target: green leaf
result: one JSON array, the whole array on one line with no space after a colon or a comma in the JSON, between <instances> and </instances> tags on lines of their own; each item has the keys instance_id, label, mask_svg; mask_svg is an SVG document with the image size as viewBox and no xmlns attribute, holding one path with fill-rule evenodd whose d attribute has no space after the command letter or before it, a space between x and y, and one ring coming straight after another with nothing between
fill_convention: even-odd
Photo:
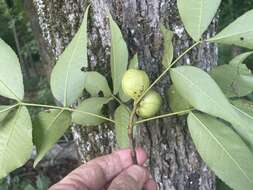
<instances>
[{"instance_id":1,"label":"green leaf","mask_svg":"<svg viewBox=\"0 0 253 190\"><path fill-rule=\"evenodd\" d=\"M238 18L233 22L212 38L207 41L211 42L215 42L224 44L235 45L251 49L253 49L253 29L252 24L253 14L253 10L250 10Z\"/></svg>"},{"instance_id":2,"label":"green leaf","mask_svg":"<svg viewBox=\"0 0 253 190\"><path fill-rule=\"evenodd\" d=\"M231 103L239 109L246 115L247 115L252 118L253 121L253 102L251 101L249 101L245 99L238 99L236 100L232 100Z\"/></svg>"},{"instance_id":3,"label":"green leaf","mask_svg":"<svg viewBox=\"0 0 253 190\"><path fill-rule=\"evenodd\" d=\"M247 146L235 132L228 126L221 121L214 118L205 114L195 113L190 113L187 120L191 136L196 147L199 153L202 158L210 168L214 171L216 175L232 188L236 190L251 190L253 185L253 166L252 164L253 156L251 152Z\"/></svg>"},{"instance_id":4,"label":"green leaf","mask_svg":"<svg viewBox=\"0 0 253 190\"><path fill-rule=\"evenodd\" d=\"M129 66L128 68L131 69L138 69L139 65L138 56L137 52L130 61Z\"/></svg>"},{"instance_id":5,"label":"green leaf","mask_svg":"<svg viewBox=\"0 0 253 190\"><path fill-rule=\"evenodd\" d=\"M89 7L88 9L87 7L84 17L83 21L78 31L72 40L68 45L64 51L60 56L52 72L51 77L51 89L54 96L57 100L65 106L71 105L79 97L80 97L84 88L85 76L81 69L83 67L87 67L88 62L87 57L87 19Z\"/></svg>"},{"instance_id":6,"label":"green leaf","mask_svg":"<svg viewBox=\"0 0 253 190\"><path fill-rule=\"evenodd\" d=\"M251 88L253 92L253 75L251 74L249 75L241 75L241 79L245 85L246 85L250 88Z\"/></svg>"},{"instance_id":7,"label":"green leaf","mask_svg":"<svg viewBox=\"0 0 253 190\"><path fill-rule=\"evenodd\" d=\"M12 50L10 46L6 44L3 40L0 39L0 95L9 98L17 100L22 100L24 96L24 90L22 74L21 69L18 58L14 51Z\"/></svg>"},{"instance_id":8,"label":"green leaf","mask_svg":"<svg viewBox=\"0 0 253 190\"><path fill-rule=\"evenodd\" d=\"M229 63L230 65L238 67L239 73L244 72L242 73L247 72L244 74L248 74L252 73L250 71L245 64L242 63L245 61L251 54L252 56L253 51L248 52L244 53L243 53L233 58Z\"/></svg>"},{"instance_id":9,"label":"green leaf","mask_svg":"<svg viewBox=\"0 0 253 190\"><path fill-rule=\"evenodd\" d=\"M114 21L111 15L109 13L109 19L111 34L111 60L110 62L112 79L113 81L113 94L117 94L119 91L121 86L121 82L124 74L127 69L128 61L128 51L127 46L124 40L119 27L118 26Z\"/></svg>"},{"instance_id":10,"label":"green leaf","mask_svg":"<svg viewBox=\"0 0 253 190\"><path fill-rule=\"evenodd\" d=\"M34 121L33 140L37 150L37 156L34 162L35 167L38 163L53 146L63 135L70 125L71 123L71 116L70 112L62 110L49 110L45 112L40 112Z\"/></svg>"},{"instance_id":11,"label":"green leaf","mask_svg":"<svg viewBox=\"0 0 253 190\"><path fill-rule=\"evenodd\" d=\"M172 45L173 32L169 31L171 30L166 29L164 25L162 24L160 24L160 28L163 35L164 39L163 43L164 49L162 60L162 64L167 68L171 63L173 59L173 43Z\"/></svg>"},{"instance_id":12,"label":"green leaf","mask_svg":"<svg viewBox=\"0 0 253 190\"><path fill-rule=\"evenodd\" d=\"M221 0L210 0L212 1L206 0L177 0L177 4L181 18L186 29L189 34L195 41L199 41L202 35L208 27L216 13L219 7Z\"/></svg>"},{"instance_id":13,"label":"green leaf","mask_svg":"<svg viewBox=\"0 0 253 190\"><path fill-rule=\"evenodd\" d=\"M130 114L130 113L127 107L123 105L120 105L116 110L114 116L116 124L115 125L115 131L117 142L118 143L120 148L125 148L129 147L128 130L128 125Z\"/></svg>"},{"instance_id":14,"label":"green leaf","mask_svg":"<svg viewBox=\"0 0 253 190\"><path fill-rule=\"evenodd\" d=\"M111 100L107 98L97 97L93 97L85 100L77 107L77 111L79 112L73 112L72 116L72 120L73 122L81 125L90 126L98 125L104 122L105 122L105 120L101 118L96 117L88 114L83 114L86 112L87 112L101 116L103 116L101 112L102 107L110 101Z\"/></svg>"},{"instance_id":15,"label":"green leaf","mask_svg":"<svg viewBox=\"0 0 253 190\"><path fill-rule=\"evenodd\" d=\"M191 108L193 107L178 93L174 85L171 85L169 89L168 90L168 95L170 108L171 108L173 112L177 112L190 109Z\"/></svg>"},{"instance_id":16,"label":"green leaf","mask_svg":"<svg viewBox=\"0 0 253 190\"><path fill-rule=\"evenodd\" d=\"M100 91L102 91L104 96L106 97L110 97L112 93L111 92L110 87L109 89L108 83L105 77L104 76L97 72L85 72L86 79L85 80L85 88L91 95L92 96L98 96Z\"/></svg>"},{"instance_id":17,"label":"green leaf","mask_svg":"<svg viewBox=\"0 0 253 190\"><path fill-rule=\"evenodd\" d=\"M252 52L248 52L239 55L232 59L228 65L223 65L216 67L215 68L211 70L210 74L212 77L217 83L222 90L226 95L228 97L241 97L246 95L252 92L253 90L253 77L251 74L251 72L243 62L246 58L252 54Z\"/></svg>"},{"instance_id":18,"label":"green leaf","mask_svg":"<svg viewBox=\"0 0 253 190\"><path fill-rule=\"evenodd\" d=\"M239 124L234 124L233 127L235 130L242 138L248 145L251 149L253 152L253 129L252 125L253 121L253 103L244 99L239 99L237 100L232 100L231 103L233 104L235 109L239 115L241 120L237 123Z\"/></svg>"},{"instance_id":19,"label":"green leaf","mask_svg":"<svg viewBox=\"0 0 253 190\"><path fill-rule=\"evenodd\" d=\"M253 76L249 76L245 75L242 74L243 69L239 71L238 67L231 65L221 65L211 70L210 74L211 76L216 82L222 90L226 96L230 98L233 97L240 97L245 96L249 94L253 91ZM244 72L248 72L250 70L246 69L248 70Z\"/></svg>"},{"instance_id":20,"label":"green leaf","mask_svg":"<svg viewBox=\"0 0 253 190\"><path fill-rule=\"evenodd\" d=\"M32 125L31 121L30 116L26 107L20 107L12 114L8 115L6 119L1 123L0 132L0 178L5 177L9 173L17 168L23 166L30 157L32 150L33 145L32 142Z\"/></svg>"},{"instance_id":21,"label":"green leaf","mask_svg":"<svg viewBox=\"0 0 253 190\"><path fill-rule=\"evenodd\" d=\"M207 73L200 69L192 66L182 66L171 69L171 78L176 89L184 99L190 103L193 107L199 110L210 114L228 121L232 123L236 123L240 120L239 116L235 111L232 106L228 101L218 86L215 82Z\"/></svg>"},{"instance_id":22,"label":"green leaf","mask_svg":"<svg viewBox=\"0 0 253 190\"><path fill-rule=\"evenodd\" d=\"M11 110L12 107L13 109L13 106L0 106L0 122L4 120L4 118L8 115Z\"/></svg>"}]
</instances>

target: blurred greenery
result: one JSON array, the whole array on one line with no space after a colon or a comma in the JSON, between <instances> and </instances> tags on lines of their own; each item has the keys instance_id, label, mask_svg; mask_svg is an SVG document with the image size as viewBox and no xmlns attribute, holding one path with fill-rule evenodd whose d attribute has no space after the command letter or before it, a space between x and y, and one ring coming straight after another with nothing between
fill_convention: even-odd
<instances>
[{"instance_id":1,"label":"blurred greenery","mask_svg":"<svg viewBox=\"0 0 253 190\"><path fill-rule=\"evenodd\" d=\"M221 7L221 9L219 13L219 28L223 28L224 27L228 24L235 20L235 19L243 14L247 11L252 9L253 7L253 1L251 0L222 0Z\"/></svg>"},{"instance_id":2,"label":"blurred greenery","mask_svg":"<svg viewBox=\"0 0 253 190\"><path fill-rule=\"evenodd\" d=\"M50 180L48 177L44 176L38 175L35 182L32 182L30 179L18 176L13 177L11 180L8 177L2 180L0 180L0 189L3 190L46 190L48 189L50 184Z\"/></svg>"}]
</instances>

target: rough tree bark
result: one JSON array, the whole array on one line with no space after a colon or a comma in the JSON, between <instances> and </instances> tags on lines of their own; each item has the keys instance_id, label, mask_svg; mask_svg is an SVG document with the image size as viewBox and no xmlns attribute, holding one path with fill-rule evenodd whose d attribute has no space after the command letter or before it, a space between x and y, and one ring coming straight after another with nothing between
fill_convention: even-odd
<instances>
[{"instance_id":1,"label":"rough tree bark","mask_svg":"<svg viewBox=\"0 0 253 190\"><path fill-rule=\"evenodd\" d=\"M109 77L110 36L108 24L105 18L105 6L109 7L110 11L122 30L131 55L137 52L139 56L140 64L141 68L147 71L151 79L154 80L158 74L162 72L163 68L160 62L163 50L162 42L164 42L158 26L161 21L170 29L175 33L173 41L175 49L173 54L177 56L185 49L193 43L189 38L182 26L178 13L175 0L90 0L91 6L91 13L89 19L89 66L88 70L97 70ZM139 142L147 151L149 155L148 165L152 174L159 185L159 189L174 190L210 190L215 189L215 179L214 175L203 162L198 155L190 137L186 126L184 117L176 117L163 119L147 123L139 127L137 132ZM47 55L52 55L51 59L55 61L74 35L80 24L84 10L88 3L84 0L33 0L33 6L36 11L37 16L42 33L41 34L47 45L48 51ZM102 125L103 126L88 128L73 126L73 132L74 136L77 141L81 158L85 161L101 154L110 152L115 146L115 139L113 133L113 127ZM209 44L203 44L186 55L178 64L194 64L206 70L208 70L217 63L217 48ZM169 103L165 95L170 83L167 75L155 88L160 91L164 98L162 112L169 112ZM214 20L205 36L211 36L215 33L217 20Z\"/></svg>"}]
</instances>

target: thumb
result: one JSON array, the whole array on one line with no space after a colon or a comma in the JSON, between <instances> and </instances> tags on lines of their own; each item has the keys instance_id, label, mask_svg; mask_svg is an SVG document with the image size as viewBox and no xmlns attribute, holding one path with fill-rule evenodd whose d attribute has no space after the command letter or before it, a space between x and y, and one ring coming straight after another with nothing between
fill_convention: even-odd
<instances>
[{"instance_id":1,"label":"thumb","mask_svg":"<svg viewBox=\"0 0 253 190\"><path fill-rule=\"evenodd\" d=\"M126 170L124 171L118 176L114 179L108 189L109 190L119 190L117 189L126 190L141 190L148 179L149 175L148 171L144 168L136 165L133 165Z\"/></svg>"}]
</instances>

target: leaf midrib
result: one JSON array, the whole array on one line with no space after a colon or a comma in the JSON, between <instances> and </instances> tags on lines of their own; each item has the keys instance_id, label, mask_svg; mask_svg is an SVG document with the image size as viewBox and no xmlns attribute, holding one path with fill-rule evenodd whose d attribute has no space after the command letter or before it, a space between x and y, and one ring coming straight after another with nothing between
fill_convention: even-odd
<instances>
[{"instance_id":1,"label":"leaf midrib","mask_svg":"<svg viewBox=\"0 0 253 190\"><path fill-rule=\"evenodd\" d=\"M242 173L247 179L251 184L252 182L252 180L251 179L241 167L240 165L233 157L226 149L225 147L215 136L202 121L195 116L193 112L192 114L195 118L198 122L199 120L199 122L208 133L217 143L227 155L235 164Z\"/></svg>"},{"instance_id":2,"label":"leaf midrib","mask_svg":"<svg viewBox=\"0 0 253 190\"><path fill-rule=\"evenodd\" d=\"M180 75L180 76L186 80L198 89L200 93L204 94L209 99L216 105L217 105L217 107L221 108L222 111L223 109L223 107L219 104L217 104L215 100L213 100L211 96L210 96L206 93L200 88L199 87L198 85L194 85L196 84L194 83L186 77L180 72L176 70L173 71L176 72Z\"/></svg>"},{"instance_id":3,"label":"leaf midrib","mask_svg":"<svg viewBox=\"0 0 253 190\"><path fill-rule=\"evenodd\" d=\"M6 106L4 109L0 110L0 114L5 112L8 111L9 111L9 109L13 106Z\"/></svg>"},{"instance_id":4,"label":"leaf midrib","mask_svg":"<svg viewBox=\"0 0 253 190\"><path fill-rule=\"evenodd\" d=\"M201 16L203 12L204 3L203 2L205 1L200 1L201 5L200 6L199 15L200 13L199 22L198 35L198 37L201 36L201 28L202 20L202 16ZM198 40L197 38L196 40Z\"/></svg>"},{"instance_id":5,"label":"leaf midrib","mask_svg":"<svg viewBox=\"0 0 253 190\"><path fill-rule=\"evenodd\" d=\"M67 65L68 65L67 67L67 71L65 81L64 88L65 86L64 97L64 106L67 106L67 99L68 85L69 77L70 69L69 69L71 64L73 63L73 57L76 52L77 48L77 44L75 44L74 48L71 55L70 59ZM78 35L75 40L78 42L80 39L81 35L78 30ZM82 24L81 27L83 27Z\"/></svg>"}]
</instances>

